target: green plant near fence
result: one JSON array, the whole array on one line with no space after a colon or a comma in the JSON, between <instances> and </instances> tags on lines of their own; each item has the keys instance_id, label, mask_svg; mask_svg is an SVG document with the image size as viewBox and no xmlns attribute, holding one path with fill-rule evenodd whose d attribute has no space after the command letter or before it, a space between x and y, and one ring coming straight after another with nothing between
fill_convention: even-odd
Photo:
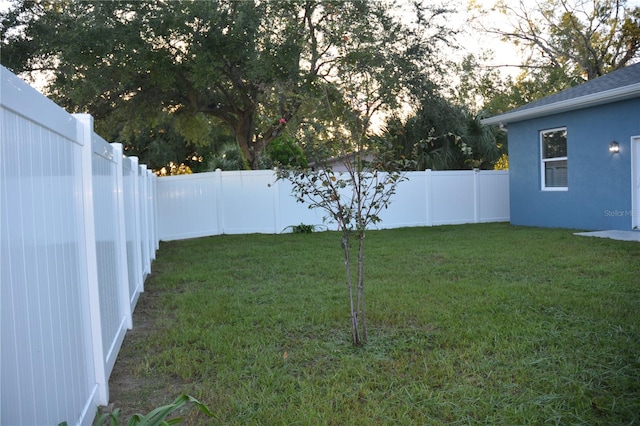
<instances>
[{"instance_id":1,"label":"green plant near fence","mask_svg":"<svg viewBox=\"0 0 640 426\"><path fill-rule=\"evenodd\" d=\"M316 225L306 224L301 223L298 225L291 225L285 228L284 228L283 232L288 230L291 229L292 233L297 234L309 234L315 232L317 227Z\"/></svg>"},{"instance_id":2,"label":"green plant near fence","mask_svg":"<svg viewBox=\"0 0 640 426\"><path fill-rule=\"evenodd\" d=\"M156 408L145 415L139 414L134 414L127 423L127 426L159 426L179 424L183 422L183 418L181 416L167 419L170 415L190 402L203 413L210 417L214 416L209 408L190 395L183 394L176 399L173 403ZM110 413L105 413L99 416L95 423L95 426L118 426L119 422L119 410L117 409Z\"/></svg>"},{"instance_id":3,"label":"green plant near fence","mask_svg":"<svg viewBox=\"0 0 640 426\"><path fill-rule=\"evenodd\" d=\"M180 416L169 418L172 414L190 402L203 413L209 417L213 417L213 414L206 405L200 402L190 395L182 394L172 403L154 409L145 415L141 414L134 414L126 423L127 426L158 426L173 425L182 423L184 419ZM94 426L118 426L121 422L119 409L116 409L112 412L100 414L94 423ZM68 422L63 422L58 426L67 426Z\"/></svg>"}]
</instances>

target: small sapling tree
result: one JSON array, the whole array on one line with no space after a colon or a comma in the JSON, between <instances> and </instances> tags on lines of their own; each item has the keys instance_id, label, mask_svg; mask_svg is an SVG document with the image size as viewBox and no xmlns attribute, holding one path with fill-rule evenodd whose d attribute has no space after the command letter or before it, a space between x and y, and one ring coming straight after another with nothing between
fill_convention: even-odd
<instances>
[{"instance_id":1,"label":"small sapling tree","mask_svg":"<svg viewBox=\"0 0 640 426\"><path fill-rule=\"evenodd\" d=\"M372 143L371 119L379 113L389 113L398 108L400 100L411 96L411 81L424 81L422 60L428 57L429 47L425 43L426 38L412 30L406 31L402 24L387 14L383 2L357 2L352 4L375 8L376 20L333 31L330 36L337 40L331 53L335 57L328 62L332 73L325 78L311 81L309 94L300 110L307 111L297 134L303 142L306 156L314 168L280 168L277 177L292 182L293 194L299 202L308 203L310 208L321 208L326 213L325 219L338 225L341 232L341 246L344 253L351 318L353 345L361 345L367 343L367 323L364 284L364 240L367 228L381 221L380 212L388 207L399 183L406 179L401 170L408 170L407 166L390 160L382 146L392 146L391 141ZM357 243L357 269L352 271L351 244ZM330 158L341 158L344 166L339 173L332 165Z\"/></svg>"},{"instance_id":2,"label":"small sapling tree","mask_svg":"<svg viewBox=\"0 0 640 426\"><path fill-rule=\"evenodd\" d=\"M384 172L377 169L374 164L366 161L357 155L352 163L347 163L347 172L338 173L329 168L323 168L314 171L306 170L278 169L278 177L287 179L293 184L293 191L298 201L308 203L310 208L321 208L328 214L324 217L331 222L337 223L341 231L341 244L344 254L346 273L346 281L349 299L352 343L357 346L367 343L367 327L364 285L364 241L366 229L371 225L380 222L380 211L389 205L391 196L395 193L397 185L406 178L398 171ZM351 248L354 239L357 244L357 280L354 285L352 271Z\"/></svg>"},{"instance_id":3,"label":"small sapling tree","mask_svg":"<svg viewBox=\"0 0 640 426\"><path fill-rule=\"evenodd\" d=\"M331 131L334 135L332 146L338 148L339 158L344 170L337 173L329 164L327 151L322 155L315 154L314 168L289 167L277 169L277 178L290 181L292 185L292 193L298 202L307 203L310 208L319 208L325 211L324 222L335 223L341 232L341 246L344 254L347 290L349 298L352 343L357 346L367 343L367 323L364 284L364 242L366 231L370 226L381 222L380 213L389 206L398 184L406 179L402 165L396 161L383 160L385 156L379 146L375 150L370 144L366 133L370 116L349 105L336 106L327 100L328 108L336 123ZM351 247L354 241L357 245L357 269L354 276ZM339 109L342 120L337 119L336 109Z\"/></svg>"}]
</instances>

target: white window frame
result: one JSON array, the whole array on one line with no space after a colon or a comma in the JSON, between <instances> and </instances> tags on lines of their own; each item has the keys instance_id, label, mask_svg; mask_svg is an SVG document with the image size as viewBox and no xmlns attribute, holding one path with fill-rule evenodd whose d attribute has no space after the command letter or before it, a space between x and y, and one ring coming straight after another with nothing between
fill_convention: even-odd
<instances>
[{"instance_id":1,"label":"white window frame","mask_svg":"<svg viewBox=\"0 0 640 426\"><path fill-rule=\"evenodd\" d=\"M560 157L544 158L544 143L543 134L548 133L555 132L564 130L566 134L567 128L565 127L556 127L558 128L545 129L540 131L539 134L540 160L541 173L540 177L541 181L541 191L568 191L568 185L563 187L556 187L546 186L546 163L549 162L563 161L567 161L567 170L568 168L568 156ZM568 144L568 141L564 142Z\"/></svg>"}]
</instances>

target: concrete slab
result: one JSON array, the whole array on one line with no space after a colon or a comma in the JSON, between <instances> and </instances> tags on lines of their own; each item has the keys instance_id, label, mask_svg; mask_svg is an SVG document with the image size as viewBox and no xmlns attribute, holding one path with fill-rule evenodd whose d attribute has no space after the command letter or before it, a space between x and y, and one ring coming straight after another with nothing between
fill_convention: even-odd
<instances>
[{"instance_id":1,"label":"concrete slab","mask_svg":"<svg viewBox=\"0 0 640 426\"><path fill-rule=\"evenodd\" d=\"M576 233L573 235L583 236L604 238L608 238L618 240L631 241L635 241L640 242L640 232L636 231L629 231L611 230L609 231L604 231L584 232Z\"/></svg>"}]
</instances>

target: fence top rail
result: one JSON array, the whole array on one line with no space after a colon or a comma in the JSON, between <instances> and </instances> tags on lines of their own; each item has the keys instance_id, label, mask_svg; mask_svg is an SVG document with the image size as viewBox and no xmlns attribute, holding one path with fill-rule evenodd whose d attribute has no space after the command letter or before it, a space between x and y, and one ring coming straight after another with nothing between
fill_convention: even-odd
<instances>
[{"instance_id":1,"label":"fence top rail","mask_svg":"<svg viewBox=\"0 0 640 426\"><path fill-rule=\"evenodd\" d=\"M82 144L82 139L79 134L79 128L77 120L70 114L15 75L3 66L0 66L0 104L3 108L13 112L77 144Z\"/></svg>"},{"instance_id":2,"label":"fence top rail","mask_svg":"<svg viewBox=\"0 0 640 426\"><path fill-rule=\"evenodd\" d=\"M92 142L94 155L95 154L105 159L115 163L116 161L114 158L114 148L101 137L94 133Z\"/></svg>"},{"instance_id":3,"label":"fence top rail","mask_svg":"<svg viewBox=\"0 0 640 426\"><path fill-rule=\"evenodd\" d=\"M486 175L487 174L497 174L499 175L504 174L508 174L508 170L484 170L480 169L464 170L435 170L427 169L425 172L431 173L433 175L467 175L471 173L482 174Z\"/></svg>"},{"instance_id":4,"label":"fence top rail","mask_svg":"<svg viewBox=\"0 0 640 426\"><path fill-rule=\"evenodd\" d=\"M209 172L202 172L190 174L163 176L158 178L160 182L164 182L186 180L209 179L219 174L223 176L263 175L271 175L275 173L274 170L269 169L261 170L239 170L223 171L219 169L218 170ZM422 171L408 171L402 172L406 177L410 178L413 176L423 176L427 174L435 175L450 176L460 175L461 176L467 176L474 173L485 175L500 175L509 174L508 170L481 170L477 169L471 170L438 170L436 171L429 169ZM347 172L335 172L338 174L344 174Z\"/></svg>"}]
</instances>

